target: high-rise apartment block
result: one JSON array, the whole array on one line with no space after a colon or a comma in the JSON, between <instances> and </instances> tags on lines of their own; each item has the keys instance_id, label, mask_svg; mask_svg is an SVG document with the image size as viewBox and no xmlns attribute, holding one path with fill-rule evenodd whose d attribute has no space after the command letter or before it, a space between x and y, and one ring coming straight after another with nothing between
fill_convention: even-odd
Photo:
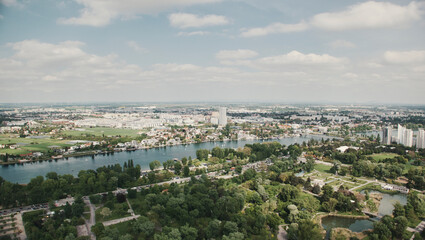
<instances>
[{"instance_id":1,"label":"high-rise apartment block","mask_svg":"<svg viewBox=\"0 0 425 240\"><path fill-rule=\"evenodd\" d=\"M419 129L418 132L416 139L416 148L425 148L425 130L423 129Z\"/></svg>"},{"instance_id":2,"label":"high-rise apartment block","mask_svg":"<svg viewBox=\"0 0 425 240\"><path fill-rule=\"evenodd\" d=\"M388 145L391 144L392 131L392 127L390 126L386 127L383 127L382 132L382 144Z\"/></svg>"},{"instance_id":3,"label":"high-rise apartment block","mask_svg":"<svg viewBox=\"0 0 425 240\"><path fill-rule=\"evenodd\" d=\"M220 107L219 110L219 125L222 126L226 126L227 124L227 118L226 111L226 107Z\"/></svg>"},{"instance_id":4,"label":"high-rise apartment block","mask_svg":"<svg viewBox=\"0 0 425 240\"><path fill-rule=\"evenodd\" d=\"M412 147L413 145L413 131L404 127L399 124L398 123L398 128L397 132L398 134L397 139L397 143L405 146Z\"/></svg>"}]
</instances>

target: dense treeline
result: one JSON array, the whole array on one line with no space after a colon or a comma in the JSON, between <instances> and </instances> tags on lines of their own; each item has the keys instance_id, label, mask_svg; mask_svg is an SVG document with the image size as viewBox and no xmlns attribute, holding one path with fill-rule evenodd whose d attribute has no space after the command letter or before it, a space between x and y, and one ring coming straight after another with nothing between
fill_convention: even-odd
<instances>
[{"instance_id":1,"label":"dense treeline","mask_svg":"<svg viewBox=\"0 0 425 240\"><path fill-rule=\"evenodd\" d=\"M47 173L46 178L39 176L34 178L26 185L14 184L4 180L0 176L0 205L6 208L8 207L48 202L48 201L62 198L68 195L78 195L76 194L86 195L95 193L115 190L118 187L125 188L130 187L135 185L140 176L140 165L134 166L133 160L130 160L122 167L118 164L111 166L106 166L93 170L84 170L80 171L77 178L69 174L63 175L59 175L54 172Z\"/></svg>"},{"instance_id":2,"label":"dense treeline","mask_svg":"<svg viewBox=\"0 0 425 240\"><path fill-rule=\"evenodd\" d=\"M39 210L26 213L23 214L23 220L25 224L25 228L28 239L33 240L71 240L76 239L77 233L75 226L84 224L86 222L81 217L84 211L84 203L80 195L75 198L74 204L70 205L68 204L60 211L55 210L55 214L47 215L44 210ZM69 219L66 221L64 220Z\"/></svg>"}]
</instances>

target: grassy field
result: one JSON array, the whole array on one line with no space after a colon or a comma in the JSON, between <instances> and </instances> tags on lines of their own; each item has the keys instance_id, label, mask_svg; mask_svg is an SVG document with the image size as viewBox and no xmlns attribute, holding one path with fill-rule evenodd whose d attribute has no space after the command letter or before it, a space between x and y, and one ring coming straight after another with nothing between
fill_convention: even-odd
<instances>
[{"instance_id":1,"label":"grassy field","mask_svg":"<svg viewBox=\"0 0 425 240\"><path fill-rule=\"evenodd\" d=\"M118 203L114 204L114 209L111 210L111 214L108 216L103 216L101 213L103 207L100 208L95 211L96 222L102 222L116 219L130 216L130 213L127 212L128 208L128 206L127 202L123 202L125 203Z\"/></svg>"},{"instance_id":2,"label":"grassy field","mask_svg":"<svg viewBox=\"0 0 425 240\"><path fill-rule=\"evenodd\" d=\"M122 235L124 235L130 232L132 227L131 225L133 221L128 221L124 222L112 225L107 227L107 228L111 228L111 229L115 228L118 229L119 233Z\"/></svg>"},{"instance_id":3,"label":"grassy field","mask_svg":"<svg viewBox=\"0 0 425 240\"><path fill-rule=\"evenodd\" d=\"M378 161L381 161L388 158L393 158L400 155L393 153L380 153L378 154L373 154L368 156L371 156L374 160Z\"/></svg>"},{"instance_id":4,"label":"grassy field","mask_svg":"<svg viewBox=\"0 0 425 240\"><path fill-rule=\"evenodd\" d=\"M331 173L330 170L332 166L325 165L321 164L315 164L314 169L320 172L329 173Z\"/></svg>"},{"instance_id":5,"label":"grassy field","mask_svg":"<svg viewBox=\"0 0 425 240\"><path fill-rule=\"evenodd\" d=\"M119 136L117 135L124 136L137 137L139 132L143 130L124 129L108 128L100 127L96 127L94 128L79 128L82 130L76 130L64 131L63 133L67 135L78 136L89 134L91 135L100 136L104 135L107 136Z\"/></svg>"},{"instance_id":6,"label":"grassy field","mask_svg":"<svg viewBox=\"0 0 425 240\"><path fill-rule=\"evenodd\" d=\"M17 154L24 154L33 151L46 152L49 150L49 146L59 146L63 147L68 146L73 146L67 143L69 140L60 140L48 138L37 139L29 138L20 138L15 135L0 135L0 144L24 144L18 148L20 149L0 149L0 153Z\"/></svg>"}]
</instances>

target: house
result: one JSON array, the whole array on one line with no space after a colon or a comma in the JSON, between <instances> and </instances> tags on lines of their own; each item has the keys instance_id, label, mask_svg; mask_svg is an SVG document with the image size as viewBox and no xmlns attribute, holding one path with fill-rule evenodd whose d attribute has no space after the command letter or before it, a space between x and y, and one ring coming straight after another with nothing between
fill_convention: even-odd
<instances>
[{"instance_id":1,"label":"house","mask_svg":"<svg viewBox=\"0 0 425 240\"><path fill-rule=\"evenodd\" d=\"M344 153L347 149L351 149L358 150L359 148L360 147L346 146L340 146L340 147L335 150L337 150L341 152L342 153Z\"/></svg>"}]
</instances>

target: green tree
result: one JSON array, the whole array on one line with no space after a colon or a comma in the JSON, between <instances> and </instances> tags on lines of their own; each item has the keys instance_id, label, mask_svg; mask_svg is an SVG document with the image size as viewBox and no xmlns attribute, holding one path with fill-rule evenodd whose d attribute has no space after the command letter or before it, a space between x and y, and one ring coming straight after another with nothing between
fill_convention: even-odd
<instances>
[{"instance_id":1,"label":"green tree","mask_svg":"<svg viewBox=\"0 0 425 240\"><path fill-rule=\"evenodd\" d=\"M393 216L396 217L401 216L405 216L405 211L404 206L400 204L401 203L397 201L394 205Z\"/></svg>"},{"instance_id":2,"label":"green tree","mask_svg":"<svg viewBox=\"0 0 425 240\"><path fill-rule=\"evenodd\" d=\"M284 202L287 202L298 197L299 196L299 192L298 188L295 187L288 184L284 184L282 189L279 195L280 199Z\"/></svg>"},{"instance_id":3,"label":"green tree","mask_svg":"<svg viewBox=\"0 0 425 240\"><path fill-rule=\"evenodd\" d=\"M223 234L225 235L229 235L231 233L236 232L238 231L238 227L237 223L229 221L227 221L224 223L223 230Z\"/></svg>"},{"instance_id":4,"label":"green tree","mask_svg":"<svg viewBox=\"0 0 425 240\"><path fill-rule=\"evenodd\" d=\"M323 202L325 202L329 201L329 200L332 196L334 192L333 187L327 184L322 187L322 192L321 201Z\"/></svg>"},{"instance_id":5,"label":"green tree","mask_svg":"<svg viewBox=\"0 0 425 240\"><path fill-rule=\"evenodd\" d=\"M230 233L227 237L226 234L224 237L223 235L223 240L242 240L246 239L243 233L239 232L232 232L234 233Z\"/></svg>"},{"instance_id":6,"label":"green tree","mask_svg":"<svg viewBox=\"0 0 425 240\"><path fill-rule=\"evenodd\" d=\"M189 160L185 157L183 157L181 161L183 165L187 165L188 161Z\"/></svg>"},{"instance_id":7,"label":"green tree","mask_svg":"<svg viewBox=\"0 0 425 240\"><path fill-rule=\"evenodd\" d=\"M154 160L156 161L153 161L149 163L149 168L150 166L151 171L153 171L161 166L161 164L158 160Z\"/></svg>"},{"instance_id":8,"label":"green tree","mask_svg":"<svg viewBox=\"0 0 425 240\"><path fill-rule=\"evenodd\" d=\"M91 231L97 236L95 237L99 237L104 233L102 232L106 229L105 228L103 224L98 222L97 224L96 222L96 224L92 226Z\"/></svg>"},{"instance_id":9,"label":"green tree","mask_svg":"<svg viewBox=\"0 0 425 240\"><path fill-rule=\"evenodd\" d=\"M399 216L394 218L394 228L393 235L399 238L401 238L406 229L408 225L408 221L406 217L402 216Z\"/></svg>"},{"instance_id":10,"label":"green tree","mask_svg":"<svg viewBox=\"0 0 425 240\"><path fill-rule=\"evenodd\" d=\"M189 240L196 240L196 239L198 235L198 230L195 228L191 227L187 224L181 227L180 226L180 231L182 238L182 239Z\"/></svg>"},{"instance_id":11,"label":"green tree","mask_svg":"<svg viewBox=\"0 0 425 240\"><path fill-rule=\"evenodd\" d=\"M221 222L219 220L215 219L211 221L210 221L206 230L206 234L208 238L215 238L221 235L221 231L220 226Z\"/></svg>"},{"instance_id":12,"label":"green tree","mask_svg":"<svg viewBox=\"0 0 425 240\"><path fill-rule=\"evenodd\" d=\"M214 147L211 152L212 156L215 157L220 158L218 159L223 159L225 157L224 154L224 150L219 147Z\"/></svg>"},{"instance_id":13,"label":"green tree","mask_svg":"<svg viewBox=\"0 0 425 240\"><path fill-rule=\"evenodd\" d=\"M185 177L188 177L190 173L190 171L189 166L185 165L187 166L184 166L183 173Z\"/></svg>"},{"instance_id":14,"label":"green tree","mask_svg":"<svg viewBox=\"0 0 425 240\"><path fill-rule=\"evenodd\" d=\"M181 163L180 162L176 162L174 165L174 171L176 175L180 175L182 167Z\"/></svg>"},{"instance_id":15,"label":"green tree","mask_svg":"<svg viewBox=\"0 0 425 240\"><path fill-rule=\"evenodd\" d=\"M145 216L141 216L134 222L132 226L134 231L138 233L143 233L145 237L149 237L153 235L155 228L155 224L152 222L146 217Z\"/></svg>"}]
</instances>

